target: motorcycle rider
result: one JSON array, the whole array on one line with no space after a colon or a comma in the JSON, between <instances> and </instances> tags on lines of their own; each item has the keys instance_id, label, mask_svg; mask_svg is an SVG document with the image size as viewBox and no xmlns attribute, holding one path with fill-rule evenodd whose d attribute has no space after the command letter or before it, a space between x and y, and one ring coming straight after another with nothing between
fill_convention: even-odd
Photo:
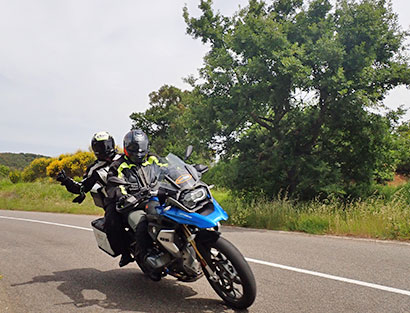
<instances>
[{"instance_id":1,"label":"motorcycle rider","mask_svg":"<svg viewBox=\"0 0 410 313\"><path fill-rule=\"evenodd\" d=\"M133 200L132 209L139 208L133 212L136 222L133 228L136 235L136 245L134 248L135 255L144 254L149 246L151 240L147 232L147 223L144 209L151 212L156 203L154 201L146 202L148 192L153 185L155 185L157 177L151 173L154 167L161 167L166 165L161 164L156 156L149 153L149 140L146 134L140 129L128 131L123 141L124 154L119 159L112 163L109 169L108 176L107 191L110 202L107 206L105 215L111 217L110 222L105 224L107 236L113 248L112 242L117 252L122 254L120 262L120 267L124 266L133 260L128 249L128 240L122 222L123 217L122 215L128 203ZM132 188L128 185L115 182L118 178L128 183L133 183Z\"/></svg>"},{"instance_id":2,"label":"motorcycle rider","mask_svg":"<svg viewBox=\"0 0 410 313\"><path fill-rule=\"evenodd\" d=\"M85 194L90 191L94 201L95 205L104 208L107 195L105 187L106 187L108 170L109 166L112 162L120 157L117 153L115 147L115 142L112 136L107 131L102 131L93 135L91 142L91 147L97 159L94 163L88 166L81 182L77 182L67 176L64 170L61 170L57 175L56 180L66 187L68 191L75 194L80 194L72 201L81 204L85 198Z\"/></svg>"}]
</instances>

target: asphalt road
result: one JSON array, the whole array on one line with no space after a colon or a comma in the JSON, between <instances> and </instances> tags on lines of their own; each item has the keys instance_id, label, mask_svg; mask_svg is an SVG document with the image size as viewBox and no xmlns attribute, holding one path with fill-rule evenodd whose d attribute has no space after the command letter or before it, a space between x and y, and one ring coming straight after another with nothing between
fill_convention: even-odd
<instances>
[{"instance_id":1,"label":"asphalt road","mask_svg":"<svg viewBox=\"0 0 410 313\"><path fill-rule=\"evenodd\" d=\"M194 283L181 283L170 276L157 283L145 278L135 264L119 269L118 262L98 249L89 222L95 217L87 216L11 211L0 210L0 312L36 312L234 312L223 304L204 278ZM228 227L223 227L223 236L235 244L248 259L256 278L258 291L255 303L249 308L248 312L389 312L410 312L410 244L406 243L339 238Z\"/></svg>"}]
</instances>

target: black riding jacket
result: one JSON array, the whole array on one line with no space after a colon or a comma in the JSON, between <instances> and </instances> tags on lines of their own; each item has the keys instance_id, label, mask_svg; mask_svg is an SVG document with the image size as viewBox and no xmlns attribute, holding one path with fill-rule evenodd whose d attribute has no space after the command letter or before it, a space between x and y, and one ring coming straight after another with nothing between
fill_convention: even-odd
<instances>
[{"instance_id":1,"label":"black riding jacket","mask_svg":"<svg viewBox=\"0 0 410 313\"><path fill-rule=\"evenodd\" d=\"M87 167L86 171L81 182L77 182L68 177L64 184L67 190L72 193L79 194L90 192L93 198L95 205L100 207L104 207L104 202L107 196L106 188L107 182L107 176L109 167L112 162L110 161L104 161L96 160L94 163ZM112 161L114 161L120 158L120 155L116 154Z\"/></svg>"},{"instance_id":2,"label":"black riding jacket","mask_svg":"<svg viewBox=\"0 0 410 313\"><path fill-rule=\"evenodd\" d=\"M109 168L108 175L107 192L109 199L115 202L125 195L130 194L128 187L117 183L112 183L111 177L117 177L129 183L133 183L134 192L137 185L139 189L151 189L158 181L158 176L156 175L158 168L166 166L166 164L162 164L155 155L148 155L142 164L136 164L132 162L124 155L123 155L112 163Z\"/></svg>"}]
</instances>

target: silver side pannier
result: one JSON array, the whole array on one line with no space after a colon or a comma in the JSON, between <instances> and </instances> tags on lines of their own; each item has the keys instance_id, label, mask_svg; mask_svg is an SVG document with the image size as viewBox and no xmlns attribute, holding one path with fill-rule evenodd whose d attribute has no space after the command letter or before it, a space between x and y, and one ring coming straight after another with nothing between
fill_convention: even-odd
<instances>
[{"instance_id":1,"label":"silver side pannier","mask_svg":"<svg viewBox=\"0 0 410 313\"><path fill-rule=\"evenodd\" d=\"M112 249L109 242L106 234L104 230L104 222L105 222L104 218L100 218L91 222L92 228L99 248L110 255L114 257L118 255Z\"/></svg>"}]
</instances>

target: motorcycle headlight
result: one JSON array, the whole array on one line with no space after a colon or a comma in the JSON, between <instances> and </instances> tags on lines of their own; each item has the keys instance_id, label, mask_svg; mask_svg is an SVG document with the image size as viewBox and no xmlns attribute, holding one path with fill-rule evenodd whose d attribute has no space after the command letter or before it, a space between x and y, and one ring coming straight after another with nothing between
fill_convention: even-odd
<instances>
[{"instance_id":1,"label":"motorcycle headlight","mask_svg":"<svg viewBox=\"0 0 410 313\"><path fill-rule=\"evenodd\" d=\"M207 197L207 191L205 187L202 187L197 189L187 192L189 193L184 194L181 201L183 205L190 209L194 209L198 202L199 202L203 200Z\"/></svg>"}]
</instances>

